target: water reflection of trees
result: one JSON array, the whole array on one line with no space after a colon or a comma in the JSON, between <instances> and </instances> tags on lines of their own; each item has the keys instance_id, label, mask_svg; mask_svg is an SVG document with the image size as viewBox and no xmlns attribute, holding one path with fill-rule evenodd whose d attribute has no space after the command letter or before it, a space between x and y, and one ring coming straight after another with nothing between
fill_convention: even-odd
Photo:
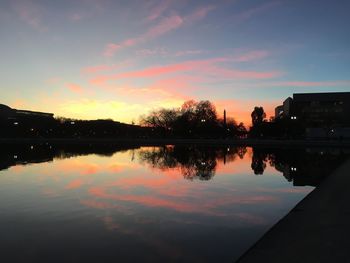
<instances>
[{"instance_id":1,"label":"water reflection of trees","mask_svg":"<svg viewBox=\"0 0 350 263\"><path fill-rule=\"evenodd\" d=\"M263 174L266 167L266 162L268 158L268 155L264 152L258 149L253 149L253 153L252 158L251 167L254 172L254 174L258 175Z\"/></svg>"},{"instance_id":2,"label":"water reflection of trees","mask_svg":"<svg viewBox=\"0 0 350 263\"><path fill-rule=\"evenodd\" d=\"M163 170L167 170L170 168L179 168L185 179L192 180L196 179L203 180L210 180L215 174L218 161L224 162L224 163L233 161L238 157L243 158L246 152L246 148L244 147L231 148L227 147L220 147L222 148L212 147L176 146L165 146L139 151L139 157L142 162L150 164L154 168Z\"/></svg>"}]
</instances>

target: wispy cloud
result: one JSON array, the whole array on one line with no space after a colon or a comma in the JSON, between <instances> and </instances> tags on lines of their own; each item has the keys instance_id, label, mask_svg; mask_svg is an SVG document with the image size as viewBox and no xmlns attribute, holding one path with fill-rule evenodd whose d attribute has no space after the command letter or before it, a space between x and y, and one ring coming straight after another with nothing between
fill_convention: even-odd
<instances>
[{"instance_id":1,"label":"wispy cloud","mask_svg":"<svg viewBox=\"0 0 350 263\"><path fill-rule=\"evenodd\" d=\"M173 15L166 17L162 18L159 22L152 26L143 34L137 37L127 39L119 43L108 43L105 48L103 53L105 57L110 57L114 55L118 51L122 49L140 44L148 41L163 35L180 27L187 23L195 22L202 19L215 7L210 6L208 7L203 7L196 10L192 13L187 16L183 17L179 15Z\"/></svg>"},{"instance_id":2,"label":"wispy cloud","mask_svg":"<svg viewBox=\"0 0 350 263\"><path fill-rule=\"evenodd\" d=\"M258 60L262 59L268 56L269 54L269 52L264 50L253 50L255 51L251 51L244 54L239 55L234 58L234 61L239 62L246 62Z\"/></svg>"},{"instance_id":3,"label":"wispy cloud","mask_svg":"<svg viewBox=\"0 0 350 263\"><path fill-rule=\"evenodd\" d=\"M179 16L177 15L173 15L173 16L162 19L159 23L154 26L150 28L143 34L135 38L130 38L123 41L119 43L108 43L104 51L104 56L110 57L112 56L118 51L127 47L135 46L136 45L147 41L160 36L173 30L179 27L180 27L183 22L183 19Z\"/></svg>"},{"instance_id":4,"label":"wispy cloud","mask_svg":"<svg viewBox=\"0 0 350 263\"><path fill-rule=\"evenodd\" d=\"M172 2L172 0L166 0L159 2L155 3L151 10L150 9L150 13L147 18L148 21L152 21L157 19L162 16L165 11L171 6Z\"/></svg>"},{"instance_id":5,"label":"wispy cloud","mask_svg":"<svg viewBox=\"0 0 350 263\"><path fill-rule=\"evenodd\" d=\"M253 7L249 9L243 11L237 14L235 14L229 19L231 22L239 24L240 23L250 19L261 13L266 12L272 9L281 4L281 2L279 1L272 1L270 2L266 2L258 6Z\"/></svg>"},{"instance_id":6,"label":"wispy cloud","mask_svg":"<svg viewBox=\"0 0 350 263\"><path fill-rule=\"evenodd\" d=\"M48 30L48 28L42 20L43 13L44 11L43 7L31 1L23 1L17 0L12 2L13 9L16 14L19 18L21 20L36 30L41 31L39 32L44 32Z\"/></svg>"},{"instance_id":7,"label":"wispy cloud","mask_svg":"<svg viewBox=\"0 0 350 263\"><path fill-rule=\"evenodd\" d=\"M211 10L215 9L215 6L204 6L197 9L192 13L185 17L184 20L187 22L195 22L202 19L206 17Z\"/></svg>"}]
</instances>

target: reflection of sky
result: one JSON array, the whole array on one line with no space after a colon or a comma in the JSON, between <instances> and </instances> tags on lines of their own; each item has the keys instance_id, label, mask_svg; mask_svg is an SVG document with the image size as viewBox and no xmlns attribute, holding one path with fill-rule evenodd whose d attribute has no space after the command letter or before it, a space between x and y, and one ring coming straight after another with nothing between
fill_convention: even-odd
<instances>
[{"instance_id":1,"label":"reflection of sky","mask_svg":"<svg viewBox=\"0 0 350 263\"><path fill-rule=\"evenodd\" d=\"M189 99L209 99L216 103L221 113L226 107L228 115L240 121L249 122L249 114L254 106L263 106L271 115L274 106L295 92L349 91L349 73L350 60L349 45L349 0L328 1L260 0L241 1L227 0L178 1L174 0L122 1L103 0L49 1L1 0L0 5L0 42L1 102L14 107L53 112L59 116L79 118L109 118L130 122L141 114L154 108L180 106L183 101Z\"/></svg>"},{"instance_id":2,"label":"reflection of sky","mask_svg":"<svg viewBox=\"0 0 350 263\"><path fill-rule=\"evenodd\" d=\"M133 151L119 152L110 157L92 155L60 160L56 159L50 163L37 164L13 167L6 171L0 172L0 231L6 233L0 239L0 245L6 243L11 235L20 238L19 232L8 233L18 228L28 241L35 237L36 243L25 244L32 250L36 246L42 246L50 240L63 247L74 244L63 242L68 237L87 246L94 246L106 255L133 258L138 256L131 255L129 251L137 251L140 257L151 259L163 259L170 256L178 260L182 259L198 261L228 260L237 256L310 191L311 187L295 188L280 174L271 167L266 168L264 175L255 176L250 167L250 149L243 159L238 158L224 165L220 159L215 175L210 181L192 180L185 180L178 168L163 170L152 169L138 163L136 150L134 155L135 159L132 163ZM112 245L122 245L123 249L112 253ZM78 248L73 254L78 256L80 252L88 258L89 252L82 252ZM107 240L111 245L103 247ZM37 234L32 236L35 229Z\"/></svg>"}]
</instances>

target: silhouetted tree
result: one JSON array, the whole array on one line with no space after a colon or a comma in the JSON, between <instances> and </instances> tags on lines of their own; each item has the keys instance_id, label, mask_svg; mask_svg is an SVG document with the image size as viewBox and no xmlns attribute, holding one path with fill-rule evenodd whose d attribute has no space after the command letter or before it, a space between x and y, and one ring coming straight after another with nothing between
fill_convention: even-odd
<instances>
[{"instance_id":1,"label":"silhouetted tree","mask_svg":"<svg viewBox=\"0 0 350 263\"><path fill-rule=\"evenodd\" d=\"M153 111L148 115L141 118L141 123L142 125L162 130L164 135L194 137L226 137L228 133L233 136L237 136L237 125L233 119L229 120L226 126L218 118L215 105L206 100L197 102L192 100L185 102L179 109L162 109Z\"/></svg>"},{"instance_id":2,"label":"silhouetted tree","mask_svg":"<svg viewBox=\"0 0 350 263\"><path fill-rule=\"evenodd\" d=\"M241 138L246 136L247 134L247 130L243 123L241 121L236 128L236 133L237 137L240 137Z\"/></svg>"},{"instance_id":3,"label":"silhouetted tree","mask_svg":"<svg viewBox=\"0 0 350 263\"><path fill-rule=\"evenodd\" d=\"M215 123L217 120L217 115L215 106L210 102L206 100L207 101L201 101L196 105L195 114L197 120L202 122L204 121L210 123Z\"/></svg>"},{"instance_id":4,"label":"silhouetted tree","mask_svg":"<svg viewBox=\"0 0 350 263\"><path fill-rule=\"evenodd\" d=\"M251 114L252 122L253 126L255 126L261 124L264 120L266 116L265 112L264 111L263 107L255 107L252 113Z\"/></svg>"}]
</instances>

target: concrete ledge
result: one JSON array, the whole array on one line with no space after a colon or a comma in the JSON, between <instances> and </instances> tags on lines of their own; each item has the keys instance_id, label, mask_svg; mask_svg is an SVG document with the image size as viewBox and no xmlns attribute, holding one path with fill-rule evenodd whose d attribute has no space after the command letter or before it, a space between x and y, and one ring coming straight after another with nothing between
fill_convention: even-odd
<instances>
[{"instance_id":1,"label":"concrete ledge","mask_svg":"<svg viewBox=\"0 0 350 263\"><path fill-rule=\"evenodd\" d=\"M349 244L350 228L350 159L322 182L318 188L317 188L301 201L292 211L273 227L251 248L236 262L242 263L259 262L318 262L350 262L350 248Z\"/></svg>"}]
</instances>

